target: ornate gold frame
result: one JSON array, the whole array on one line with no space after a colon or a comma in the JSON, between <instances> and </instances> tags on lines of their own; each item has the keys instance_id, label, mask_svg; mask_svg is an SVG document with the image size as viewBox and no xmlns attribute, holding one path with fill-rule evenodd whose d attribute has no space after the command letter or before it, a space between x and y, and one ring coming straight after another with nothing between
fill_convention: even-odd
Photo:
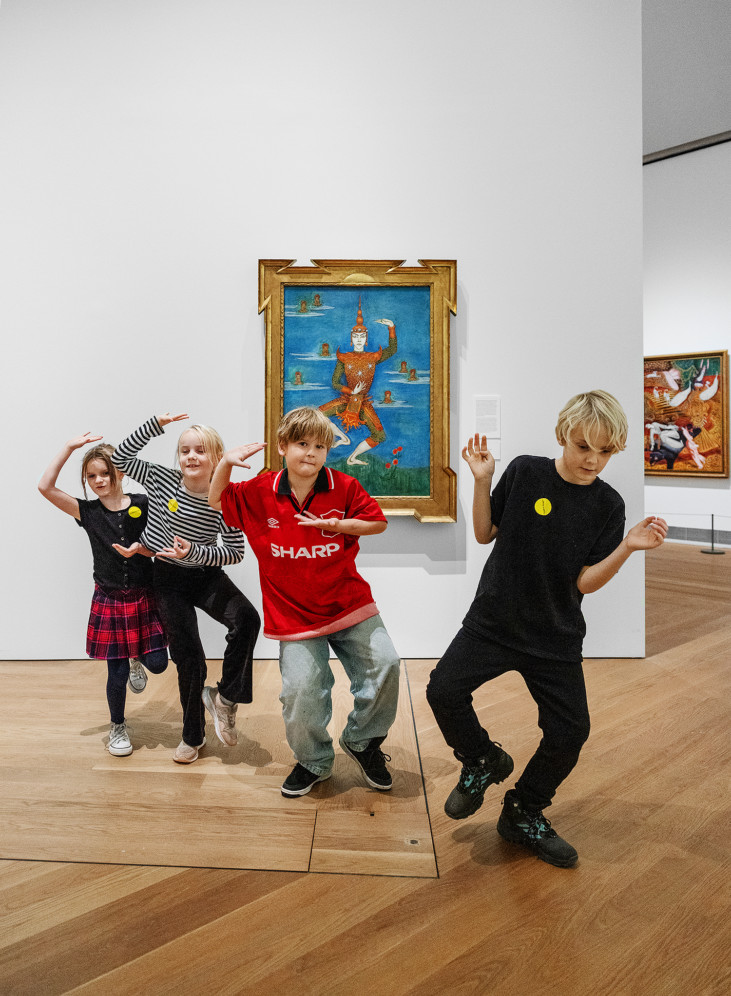
<instances>
[{"instance_id":1,"label":"ornate gold frame","mask_svg":"<svg viewBox=\"0 0 731 996\"><path fill-rule=\"evenodd\" d=\"M295 260L259 260L259 312L265 311L266 337L266 386L265 423L268 469L280 468L281 464L276 445L276 430L283 413L285 356L285 286L386 288L396 286L429 288L430 316L430 439L429 494L414 496L374 496L387 515L413 515L421 522L456 522L456 475L449 465L449 316L456 313L456 260L419 260L419 266L402 266L403 260L312 260L312 266L294 266Z\"/></svg>"},{"instance_id":2,"label":"ornate gold frame","mask_svg":"<svg viewBox=\"0 0 731 996\"><path fill-rule=\"evenodd\" d=\"M709 350L696 353L681 353L644 357L645 433L645 476L682 478L699 481L703 479L729 477L729 373L728 352L724 350ZM679 415L690 430L683 435L691 440L683 449L688 449L691 442L698 441L700 455L709 469L695 465L693 460L676 458L671 470L667 460L663 463L659 433L663 425L671 429ZM706 390L683 381L683 393L690 388L690 392L680 405L677 405L678 391L673 395L673 389L663 373L682 363L684 371L689 363L699 372L704 360L711 360L718 371L718 389L709 400L703 396L714 388L707 383L717 375L709 371L705 376ZM703 453L704 442L709 434L718 441L718 454L715 447ZM650 427L653 423L657 427L652 435ZM656 448L658 454L653 454L651 445Z\"/></svg>"}]
</instances>

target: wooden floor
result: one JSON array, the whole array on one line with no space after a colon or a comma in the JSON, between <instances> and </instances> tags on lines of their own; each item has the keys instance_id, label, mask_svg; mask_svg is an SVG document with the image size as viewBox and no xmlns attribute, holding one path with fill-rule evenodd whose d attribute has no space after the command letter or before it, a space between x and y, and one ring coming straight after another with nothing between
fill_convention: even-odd
<instances>
[{"instance_id":1,"label":"wooden floor","mask_svg":"<svg viewBox=\"0 0 731 996\"><path fill-rule=\"evenodd\" d=\"M501 840L494 830L503 792L494 788L475 817L457 824L441 809L459 771L434 724L423 694L432 661L406 661L413 713L403 707L389 747L396 771L394 792L386 796L364 789L352 761L339 755L333 780L294 802L277 795L290 761L277 720L276 692L240 725L247 741L233 759L214 743L195 766L180 769L165 759L177 741L175 698L155 686L130 702L137 750L130 758L112 759L100 749L103 726L88 723L102 690L84 687L85 713L68 723L87 663L68 681L61 715L53 697L28 698L29 685L48 674L49 663L0 664L3 692L0 755L7 860L0 861L0 993L237 994L518 994L693 996L731 992L729 854L729 728L731 555L711 557L676 543L647 556L647 659L586 661L593 730L578 767L560 790L550 815L559 832L577 847L581 861L572 871L553 868ZM518 772L536 745L535 708L515 675L507 675L475 697L483 722L514 757ZM224 868L242 837L257 841L268 862L294 844L281 844L281 826L334 821L321 830L326 864L317 869L311 828L309 871L241 870L241 858ZM411 855L411 819L430 819L439 877L435 879L431 845ZM105 808L116 812L135 853L124 856ZM410 870L394 873L378 864L392 854L415 859ZM276 815L258 828L247 825L245 814L256 808ZM372 830L391 819L406 819L401 836ZM342 847L339 826L352 818L351 846ZM187 821L208 808L212 814L208 828ZM428 810L422 809L419 760L423 769ZM344 690L336 696L340 717L348 706ZM369 849L378 875L367 873ZM178 825L163 814L177 811Z\"/></svg>"}]
</instances>

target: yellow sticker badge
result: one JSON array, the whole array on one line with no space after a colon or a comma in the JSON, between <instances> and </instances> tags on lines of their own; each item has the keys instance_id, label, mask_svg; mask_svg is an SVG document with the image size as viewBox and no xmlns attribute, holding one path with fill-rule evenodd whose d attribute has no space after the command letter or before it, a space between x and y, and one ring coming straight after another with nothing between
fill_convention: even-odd
<instances>
[{"instance_id":1,"label":"yellow sticker badge","mask_svg":"<svg viewBox=\"0 0 731 996\"><path fill-rule=\"evenodd\" d=\"M141 514L141 509L137 506L131 505L128 510L128 515L133 518L138 518Z\"/></svg>"},{"instance_id":2,"label":"yellow sticker badge","mask_svg":"<svg viewBox=\"0 0 731 996\"><path fill-rule=\"evenodd\" d=\"M534 508L537 513L542 516L547 516L551 512L552 508L550 500L546 498L540 498L535 503Z\"/></svg>"},{"instance_id":3,"label":"yellow sticker badge","mask_svg":"<svg viewBox=\"0 0 731 996\"><path fill-rule=\"evenodd\" d=\"M173 498L168 501L167 506L171 513L175 513L178 509L178 504L177 500Z\"/></svg>"}]
</instances>

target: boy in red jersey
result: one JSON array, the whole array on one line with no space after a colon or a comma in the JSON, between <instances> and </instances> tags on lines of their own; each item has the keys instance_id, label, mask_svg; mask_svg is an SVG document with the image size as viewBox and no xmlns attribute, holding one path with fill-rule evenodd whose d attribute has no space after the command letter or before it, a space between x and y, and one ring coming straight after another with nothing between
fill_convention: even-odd
<instances>
[{"instance_id":1,"label":"boy in red jersey","mask_svg":"<svg viewBox=\"0 0 731 996\"><path fill-rule=\"evenodd\" d=\"M209 492L209 504L222 511L225 523L243 529L258 560L264 605L265 637L280 640L281 696L287 738L297 762L281 789L285 797L307 794L315 783L329 779L334 757L333 743L327 729L332 713L331 691L334 679L329 663L329 647L337 654L349 678L354 704L339 742L344 751L359 764L369 785L384 792L393 786L381 747L396 716L400 661L378 613L369 585L359 574L355 565L359 537L383 532L388 524L378 505L354 478L323 466L335 435L329 419L315 408L303 407L286 413L278 428L278 451L286 459L286 470L266 473L244 483L230 484L232 467L249 467L245 461L263 445L250 444L227 451L215 470Z\"/></svg>"}]
</instances>

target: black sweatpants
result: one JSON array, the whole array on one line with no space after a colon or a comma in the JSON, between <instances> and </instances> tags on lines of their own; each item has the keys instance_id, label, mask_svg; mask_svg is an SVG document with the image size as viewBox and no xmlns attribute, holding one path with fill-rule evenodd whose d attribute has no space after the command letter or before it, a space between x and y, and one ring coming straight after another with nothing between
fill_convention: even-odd
<instances>
[{"instance_id":1,"label":"black sweatpants","mask_svg":"<svg viewBox=\"0 0 731 996\"><path fill-rule=\"evenodd\" d=\"M252 665L254 648L260 627L260 619L256 610L220 567L182 568L157 559L154 563L154 587L158 607L168 640L169 652L177 668L180 699L183 712L183 739L186 744L197 747L204 741L205 712L201 697L207 674L206 658L199 634L196 607L201 609L227 629L221 680L218 684L220 694L229 701L247 703L252 701Z\"/></svg>"},{"instance_id":2,"label":"black sweatpants","mask_svg":"<svg viewBox=\"0 0 731 996\"><path fill-rule=\"evenodd\" d=\"M519 800L525 807L543 809L549 806L558 787L576 765L582 747L589 735L590 723L582 665L533 657L478 637L462 628L432 672L426 692L427 698L445 740L462 762L479 758L490 752L492 740L480 724L474 709L472 694L482 684L508 671L517 671L523 678L530 693L538 707L538 724L543 734L540 744L515 785Z\"/></svg>"}]
</instances>

